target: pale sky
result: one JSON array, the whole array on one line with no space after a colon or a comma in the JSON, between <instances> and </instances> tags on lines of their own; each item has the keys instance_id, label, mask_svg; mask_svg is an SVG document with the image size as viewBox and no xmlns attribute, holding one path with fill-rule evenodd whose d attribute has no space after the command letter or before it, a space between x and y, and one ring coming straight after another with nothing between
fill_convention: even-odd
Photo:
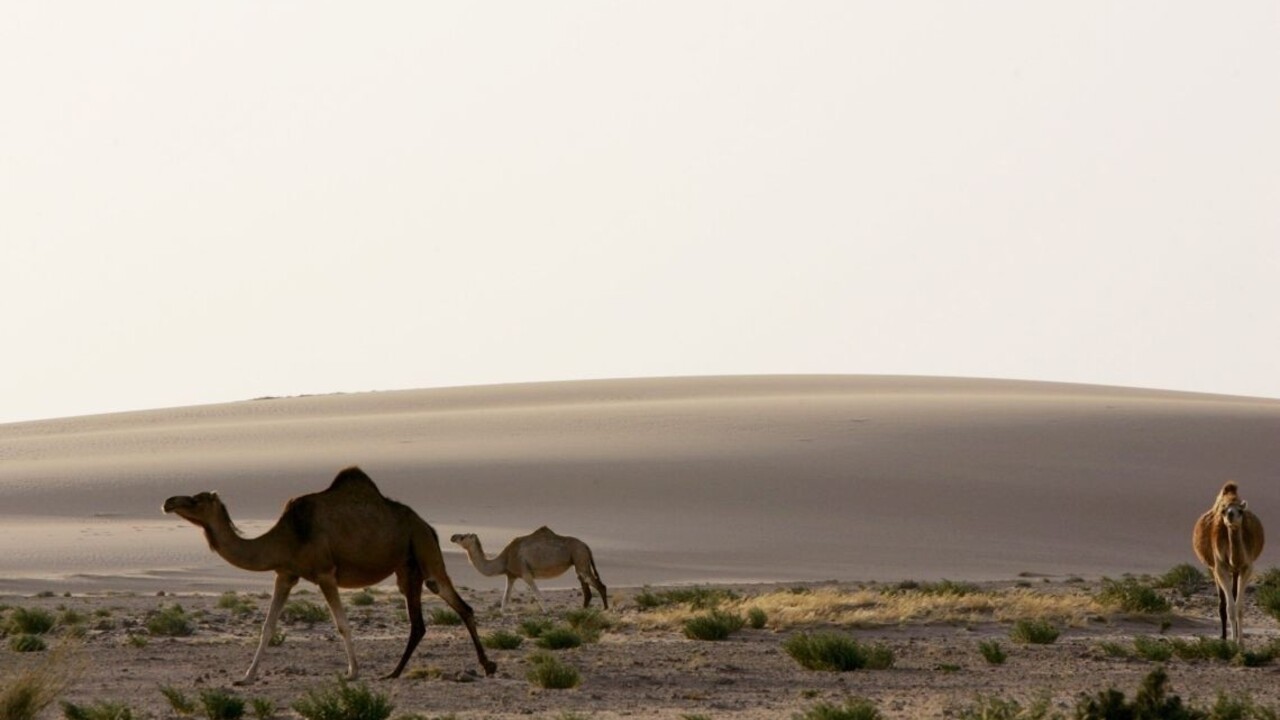
<instances>
[{"instance_id":1,"label":"pale sky","mask_svg":"<svg viewBox=\"0 0 1280 720\"><path fill-rule=\"evenodd\" d=\"M586 378L759 373L913 374L1054 380L1280 397L1280 4L1272 2L633 2L530 3L84 2L0 5L0 289L4 326L0 371L0 422L286 395Z\"/></svg>"}]
</instances>

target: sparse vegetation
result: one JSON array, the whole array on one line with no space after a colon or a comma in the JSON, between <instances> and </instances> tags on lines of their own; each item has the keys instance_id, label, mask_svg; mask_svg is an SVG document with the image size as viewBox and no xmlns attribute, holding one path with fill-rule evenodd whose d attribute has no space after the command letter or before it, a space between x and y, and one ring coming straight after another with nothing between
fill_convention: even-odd
<instances>
[{"instance_id":1,"label":"sparse vegetation","mask_svg":"<svg viewBox=\"0 0 1280 720\"><path fill-rule=\"evenodd\" d=\"M160 685L158 689L168 702L171 708L178 714L184 716L192 715L196 710L196 705L180 690L171 686L165 685Z\"/></svg>"},{"instance_id":2,"label":"sparse vegetation","mask_svg":"<svg viewBox=\"0 0 1280 720\"><path fill-rule=\"evenodd\" d=\"M241 616L253 613L256 609L256 603L248 596L240 595L233 591L228 591L221 595L217 603L218 608L231 611L233 615Z\"/></svg>"},{"instance_id":3,"label":"sparse vegetation","mask_svg":"<svg viewBox=\"0 0 1280 720\"><path fill-rule=\"evenodd\" d=\"M597 642L604 631L613 627L614 623L612 619L600 609L594 608L582 608L569 611L565 616L568 625L580 634L584 642Z\"/></svg>"},{"instance_id":4,"label":"sparse vegetation","mask_svg":"<svg viewBox=\"0 0 1280 720\"><path fill-rule=\"evenodd\" d=\"M6 626L9 632L15 634L42 635L51 631L56 623L54 616L48 611L38 608L16 607L8 615Z\"/></svg>"},{"instance_id":5,"label":"sparse vegetation","mask_svg":"<svg viewBox=\"0 0 1280 720\"><path fill-rule=\"evenodd\" d=\"M47 645L41 636L30 634L15 635L10 637L9 644L10 649L16 652L39 652L47 649Z\"/></svg>"},{"instance_id":6,"label":"sparse vegetation","mask_svg":"<svg viewBox=\"0 0 1280 720\"><path fill-rule=\"evenodd\" d=\"M384 694L372 692L363 682L353 687L346 680L339 679L336 686L310 690L305 697L293 703L293 709L306 720L385 720L390 716L394 706Z\"/></svg>"},{"instance_id":7,"label":"sparse vegetation","mask_svg":"<svg viewBox=\"0 0 1280 720\"><path fill-rule=\"evenodd\" d=\"M919 595L943 597L960 597L980 593L979 587L971 583L957 582L944 579L938 582L928 582L904 581L885 591L888 594L914 593Z\"/></svg>"},{"instance_id":8,"label":"sparse vegetation","mask_svg":"<svg viewBox=\"0 0 1280 720\"><path fill-rule=\"evenodd\" d=\"M1137 656L1149 661L1164 662L1171 658L1173 651L1173 645L1166 641L1146 636L1135 636L1133 640L1134 651Z\"/></svg>"},{"instance_id":9,"label":"sparse vegetation","mask_svg":"<svg viewBox=\"0 0 1280 720\"><path fill-rule=\"evenodd\" d=\"M287 623L303 623L310 625L326 620L329 616L328 610L324 607L308 600L294 600L287 603L281 613L281 618Z\"/></svg>"},{"instance_id":10,"label":"sparse vegetation","mask_svg":"<svg viewBox=\"0 0 1280 720\"><path fill-rule=\"evenodd\" d=\"M200 703L203 708L205 716L209 720L237 720L243 716L246 704L244 699L233 693L218 689L200 691Z\"/></svg>"},{"instance_id":11,"label":"sparse vegetation","mask_svg":"<svg viewBox=\"0 0 1280 720\"><path fill-rule=\"evenodd\" d=\"M1116 607L1122 611L1134 613L1161 613L1170 611L1170 603L1152 587L1132 578L1118 581L1103 577L1102 588L1098 594L1098 600L1105 605Z\"/></svg>"},{"instance_id":12,"label":"sparse vegetation","mask_svg":"<svg viewBox=\"0 0 1280 720\"><path fill-rule=\"evenodd\" d=\"M454 626L462 624L462 620L460 616L450 608L439 607L431 610L428 615L430 624L444 626Z\"/></svg>"},{"instance_id":13,"label":"sparse vegetation","mask_svg":"<svg viewBox=\"0 0 1280 720\"><path fill-rule=\"evenodd\" d=\"M151 635L173 637L188 636L194 633L194 625L182 606L176 604L171 606L161 608L149 614L146 624L147 630Z\"/></svg>"},{"instance_id":14,"label":"sparse vegetation","mask_svg":"<svg viewBox=\"0 0 1280 720\"><path fill-rule=\"evenodd\" d=\"M1255 595L1257 603L1261 609L1275 619L1280 621L1280 568L1273 567L1258 577Z\"/></svg>"},{"instance_id":15,"label":"sparse vegetation","mask_svg":"<svg viewBox=\"0 0 1280 720\"><path fill-rule=\"evenodd\" d=\"M1024 619L1015 622L1010 632L1010 638L1015 642L1025 644L1052 644L1060 636L1060 631L1051 623L1041 620L1030 620Z\"/></svg>"},{"instance_id":16,"label":"sparse vegetation","mask_svg":"<svg viewBox=\"0 0 1280 720\"><path fill-rule=\"evenodd\" d=\"M500 630L486 634L482 638L482 643L486 648L500 650L510 650L518 648L522 644L523 639L520 635L504 630Z\"/></svg>"},{"instance_id":17,"label":"sparse vegetation","mask_svg":"<svg viewBox=\"0 0 1280 720\"><path fill-rule=\"evenodd\" d=\"M1194 718L1207 718L1206 714L1186 707L1178 695L1167 696L1168 675L1163 668L1156 668L1144 679L1133 701L1128 701L1123 692L1113 688L1099 692L1095 695L1082 697L1076 706L1075 715L1078 720L1112 720L1118 718L1145 718L1169 720L1190 720Z\"/></svg>"},{"instance_id":18,"label":"sparse vegetation","mask_svg":"<svg viewBox=\"0 0 1280 720\"><path fill-rule=\"evenodd\" d=\"M542 648L552 650L558 650L574 648L581 646L583 642L582 638L577 632L570 628L561 626L557 626L543 631L536 638L537 645Z\"/></svg>"},{"instance_id":19,"label":"sparse vegetation","mask_svg":"<svg viewBox=\"0 0 1280 720\"><path fill-rule=\"evenodd\" d=\"M543 618L526 618L519 623L519 632L529 638L537 638L544 632L553 627L553 623L549 619Z\"/></svg>"},{"instance_id":20,"label":"sparse vegetation","mask_svg":"<svg viewBox=\"0 0 1280 720\"><path fill-rule=\"evenodd\" d=\"M107 701L85 706L78 705L63 700L62 704L64 719L69 720L133 720L134 716L132 709L123 703Z\"/></svg>"},{"instance_id":21,"label":"sparse vegetation","mask_svg":"<svg viewBox=\"0 0 1280 720\"><path fill-rule=\"evenodd\" d=\"M820 703L803 712L792 714L793 720L879 720L883 717L875 703L865 698L853 698L840 705L828 703Z\"/></svg>"},{"instance_id":22,"label":"sparse vegetation","mask_svg":"<svg viewBox=\"0 0 1280 720\"><path fill-rule=\"evenodd\" d=\"M999 665L1004 663L1007 658L1007 654L1003 649L998 641L992 640L980 642L979 649L981 654L988 663L994 665Z\"/></svg>"},{"instance_id":23,"label":"sparse vegetation","mask_svg":"<svg viewBox=\"0 0 1280 720\"><path fill-rule=\"evenodd\" d=\"M67 651L59 649L40 662L20 670L6 671L0 678L0 718L7 720L33 720L65 691L77 676L79 664L67 656Z\"/></svg>"},{"instance_id":24,"label":"sparse vegetation","mask_svg":"<svg viewBox=\"0 0 1280 720\"><path fill-rule=\"evenodd\" d=\"M276 708L275 703L268 698L253 698L250 702L254 716L259 720L269 720L276 715Z\"/></svg>"},{"instance_id":25,"label":"sparse vegetation","mask_svg":"<svg viewBox=\"0 0 1280 720\"><path fill-rule=\"evenodd\" d=\"M892 666L894 659L892 651L884 645L865 646L848 636L831 632L816 632L796 634L783 643L783 649L802 666L809 670L841 672L863 669L886 669Z\"/></svg>"},{"instance_id":26,"label":"sparse vegetation","mask_svg":"<svg viewBox=\"0 0 1280 720\"><path fill-rule=\"evenodd\" d=\"M1183 563L1173 567L1156 581L1155 587L1173 590L1187 599L1208 585L1208 579L1205 573L1191 564Z\"/></svg>"},{"instance_id":27,"label":"sparse vegetation","mask_svg":"<svg viewBox=\"0 0 1280 720\"><path fill-rule=\"evenodd\" d=\"M566 689L578 686L581 682L581 677L577 669L563 663L553 656L547 653L535 653L527 658L530 665L527 677L532 684L545 689Z\"/></svg>"},{"instance_id":28,"label":"sparse vegetation","mask_svg":"<svg viewBox=\"0 0 1280 720\"><path fill-rule=\"evenodd\" d=\"M1061 718L1059 714L1051 714L1051 702L1048 697L1043 697L1025 706L1016 700L994 696L979 696L974 704L960 709L955 716L961 720L1043 720L1047 718Z\"/></svg>"},{"instance_id":29,"label":"sparse vegetation","mask_svg":"<svg viewBox=\"0 0 1280 720\"><path fill-rule=\"evenodd\" d=\"M351 595L348 599L349 604L356 607L365 607L374 605L376 601L376 597L366 588Z\"/></svg>"},{"instance_id":30,"label":"sparse vegetation","mask_svg":"<svg viewBox=\"0 0 1280 720\"><path fill-rule=\"evenodd\" d=\"M739 615L716 609L703 614L686 620L683 626L684 635L691 639L714 641L724 640L744 626L745 620Z\"/></svg>"},{"instance_id":31,"label":"sparse vegetation","mask_svg":"<svg viewBox=\"0 0 1280 720\"><path fill-rule=\"evenodd\" d=\"M639 594L634 599L637 606L642 610L649 610L670 605L686 604L695 610L710 609L718 606L722 603L737 599L738 594L726 589L716 588L690 587L653 592L646 588Z\"/></svg>"},{"instance_id":32,"label":"sparse vegetation","mask_svg":"<svg viewBox=\"0 0 1280 720\"><path fill-rule=\"evenodd\" d=\"M758 607L752 607L748 610L747 617L747 624L750 628L758 630L764 628L768 621L768 614L762 609Z\"/></svg>"}]
</instances>

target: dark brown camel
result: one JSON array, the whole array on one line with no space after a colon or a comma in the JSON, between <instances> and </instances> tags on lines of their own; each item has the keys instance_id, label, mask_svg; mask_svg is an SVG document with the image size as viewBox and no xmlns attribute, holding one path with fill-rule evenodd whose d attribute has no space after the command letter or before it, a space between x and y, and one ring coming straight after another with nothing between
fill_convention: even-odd
<instances>
[{"instance_id":1,"label":"dark brown camel","mask_svg":"<svg viewBox=\"0 0 1280 720\"><path fill-rule=\"evenodd\" d=\"M495 673L496 665L488 659L478 637L471 607L459 596L447 574L436 531L409 507L384 497L366 473L353 466L340 472L327 490L290 499L277 523L262 536L250 539L242 537L216 493L204 492L194 495L167 498L162 508L204 529L210 548L236 567L253 571L275 571L276 579L271 604L253 661L239 684L252 683L288 596L300 578L312 581L321 589L345 646L350 680L359 676L352 641L350 628L337 589L373 586L394 573L412 623L407 646L390 679L400 675L426 631L421 604L423 584L447 602L465 623L486 676Z\"/></svg>"}]
</instances>

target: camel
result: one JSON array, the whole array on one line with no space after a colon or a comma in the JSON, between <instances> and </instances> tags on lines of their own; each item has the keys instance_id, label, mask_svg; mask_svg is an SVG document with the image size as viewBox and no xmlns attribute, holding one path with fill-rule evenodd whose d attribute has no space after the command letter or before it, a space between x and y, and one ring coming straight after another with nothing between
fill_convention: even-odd
<instances>
[{"instance_id":1,"label":"camel","mask_svg":"<svg viewBox=\"0 0 1280 720\"><path fill-rule=\"evenodd\" d=\"M1229 627L1231 639L1237 643L1242 642L1243 595L1253 571L1253 564L1263 549L1264 533L1262 524L1255 514L1247 509L1247 503L1239 499L1237 483L1227 481L1220 491L1212 507L1197 520L1193 532L1193 548L1200 561L1209 568L1217 586L1222 639L1227 639Z\"/></svg>"},{"instance_id":2,"label":"camel","mask_svg":"<svg viewBox=\"0 0 1280 720\"><path fill-rule=\"evenodd\" d=\"M426 631L421 604L423 584L442 598L461 617L468 630L486 675L493 675L497 666L487 658L477 634L472 608L458 595L447 573L437 535L433 528L409 507L383 496L369 476L355 466L342 470L326 490L290 499L277 523L263 535L251 539L243 538L216 492L168 498L163 505L164 513L174 513L203 529L210 548L233 566L252 571L276 571L274 591L258 647L246 674L236 685L253 683L287 597L300 578L319 585L343 642L348 662L347 679L356 679L359 674L350 627L339 596L338 588L361 588L376 584L394 573L405 601L412 628L401 660L387 678L398 678Z\"/></svg>"},{"instance_id":3,"label":"camel","mask_svg":"<svg viewBox=\"0 0 1280 720\"><path fill-rule=\"evenodd\" d=\"M543 597L535 582L536 578L554 578L562 574L570 567L574 566L584 594L583 608L588 607L592 598L591 585L598 589L604 608L608 609L607 592L596 568L591 550L585 543L575 537L561 536L544 526L529 535L513 538L499 555L491 559L486 558L479 539L475 534L454 534L450 540L463 547L475 569L485 576L505 575L507 580L506 588L500 607L505 612L517 578L522 579L533 591L543 613L548 612Z\"/></svg>"}]
</instances>

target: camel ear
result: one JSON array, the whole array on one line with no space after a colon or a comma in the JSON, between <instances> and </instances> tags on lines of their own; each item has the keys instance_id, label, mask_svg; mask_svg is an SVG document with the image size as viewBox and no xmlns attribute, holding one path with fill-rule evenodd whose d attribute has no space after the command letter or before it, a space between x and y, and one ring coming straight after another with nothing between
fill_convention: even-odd
<instances>
[{"instance_id":1,"label":"camel ear","mask_svg":"<svg viewBox=\"0 0 1280 720\"><path fill-rule=\"evenodd\" d=\"M1247 509L1247 501L1241 501L1239 505L1240 509L1243 510Z\"/></svg>"}]
</instances>

